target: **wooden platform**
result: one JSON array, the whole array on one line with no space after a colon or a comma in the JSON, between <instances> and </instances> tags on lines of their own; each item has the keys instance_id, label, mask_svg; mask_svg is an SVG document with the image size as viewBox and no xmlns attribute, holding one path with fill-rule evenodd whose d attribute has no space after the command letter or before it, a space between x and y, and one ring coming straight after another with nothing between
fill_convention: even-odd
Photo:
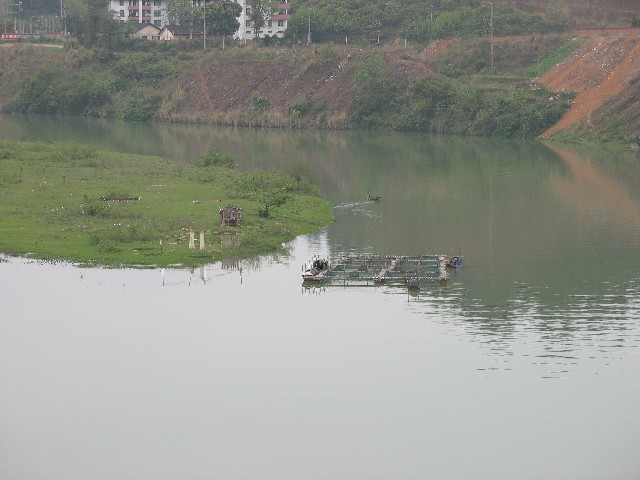
<instances>
[{"instance_id":1,"label":"wooden platform","mask_svg":"<svg viewBox=\"0 0 640 480\"><path fill-rule=\"evenodd\" d=\"M435 282L446 283L449 277L447 266L448 257L443 255L423 255L413 256L349 255L333 263L328 262L324 265L314 262L311 268L304 269L303 278L304 282L321 282L328 285L336 285L363 286L381 284L388 284L405 285L412 288L419 288L420 284Z\"/></svg>"}]
</instances>

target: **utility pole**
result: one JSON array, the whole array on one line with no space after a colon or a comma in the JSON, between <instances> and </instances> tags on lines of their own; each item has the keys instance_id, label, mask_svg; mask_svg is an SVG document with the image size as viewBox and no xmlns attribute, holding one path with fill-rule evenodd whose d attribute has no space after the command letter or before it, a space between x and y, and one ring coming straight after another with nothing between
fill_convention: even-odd
<instances>
[{"instance_id":1,"label":"utility pole","mask_svg":"<svg viewBox=\"0 0 640 480\"><path fill-rule=\"evenodd\" d=\"M311 36L310 19L310 15L309 13L308 20L308 33L307 44L310 45L311 43Z\"/></svg>"},{"instance_id":2,"label":"utility pole","mask_svg":"<svg viewBox=\"0 0 640 480\"><path fill-rule=\"evenodd\" d=\"M60 16L62 21L64 25L64 37L66 40L67 34L67 15L66 8L65 8L63 0L61 0L60 3Z\"/></svg>"},{"instance_id":3,"label":"utility pole","mask_svg":"<svg viewBox=\"0 0 640 480\"><path fill-rule=\"evenodd\" d=\"M493 4L489 2L490 10L490 46L491 68L491 73L493 76L494 72L494 59L493 38Z\"/></svg>"},{"instance_id":4,"label":"utility pole","mask_svg":"<svg viewBox=\"0 0 640 480\"><path fill-rule=\"evenodd\" d=\"M206 0L204 0L203 5L203 40L204 44L203 49L207 50L206 49Z\"/></svg>"}]
</instances>

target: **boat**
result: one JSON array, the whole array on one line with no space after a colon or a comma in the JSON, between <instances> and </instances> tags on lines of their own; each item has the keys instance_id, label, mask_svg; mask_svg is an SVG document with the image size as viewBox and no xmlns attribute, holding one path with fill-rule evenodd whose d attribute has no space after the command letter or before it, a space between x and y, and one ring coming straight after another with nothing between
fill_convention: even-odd
<instances>
[{"instance_id":1,"label":"boat","mask_svg":"<svg viewBox=\"0 0 640 480\"><path fill-rule=\"evenodd\" d=\"M306 269L302 275L304 281L322 281L325 275L329 270L329 263L327 259L317 259L313 260L312 265L309 269Z\"/></svg>"},{"instance_id":2,"label":"boat","mask_svg":"<svg viewBox=\"0 0 640 480\"><path fill-rule=\"evenodd\" d=\"M459 256L452 256L446 263L446 267L451 268L461 268L463 265L462 258Z\"/></svg>"}]
</instances>

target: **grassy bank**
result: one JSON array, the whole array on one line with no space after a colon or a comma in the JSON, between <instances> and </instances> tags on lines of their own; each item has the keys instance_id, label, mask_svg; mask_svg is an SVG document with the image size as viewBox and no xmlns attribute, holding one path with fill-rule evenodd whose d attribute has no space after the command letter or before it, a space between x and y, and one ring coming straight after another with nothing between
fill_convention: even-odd
<instances>
[{"instance_id":1,"label":"grassy bank","mask_svg":"<svg viewBox=\"0 0 640 480\"><path fill-rule=\"evenodd\" d=\"M0 252L48 260L66 260L81 264L104 266L195 266L232 257L243 257L275 250L284 242L327 225L332 221L331 204L318 196L315 189L304 176L259 171L237 172L223 166L187 165L156 157L97 151L91 147L72 143L56 144L6 142L0 143ZM241 227L221 227L219 209L229 204L243 208ZM190 228L195 232L195 249L189 249ZM103 201L101 197L125 197L136 199ZM205 235L205 248L201 251L199 243L201 229Z\"/></svg>"}]
</instances>

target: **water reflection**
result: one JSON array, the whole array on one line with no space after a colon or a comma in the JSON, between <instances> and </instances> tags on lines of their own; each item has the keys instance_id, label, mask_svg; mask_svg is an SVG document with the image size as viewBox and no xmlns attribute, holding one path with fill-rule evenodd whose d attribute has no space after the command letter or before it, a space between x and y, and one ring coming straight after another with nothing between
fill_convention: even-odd
<instances>
[{"instance_id":1,"label":"water reflection","mask_svg":"<svg viewBox=\"0 0 640 480\"><path fill-rule=\"evenodd\" d=\"M590 161L590 155L571 151L565 148L549 145L548 147L558 155L567 165L570 169L571 176L554 178L552 184L556 193L563 201L568 202L574 206L576 214L586 218L592 228L606 229L611 227L621 230L636 238L640 236L640 197L631 193L628 183L629 178L615 179L606 173L594 162Z\"/></svg>"},{"instance_id":2,"label":"water reflection","mask_svg":"<svg viewBox=\"0 0 640 480\"><path fill-rule=\"evenodd\" d=\"M2 472L6 478L127 478L134 471L143 478L225 479L262 478L424 478L424 472L437 479L531 478L635 479L640 469L636 453L640 420L635 413L640 399L640 240L636 210L640 196L640 165L632 152L550 148L540 143L365 132L293 132L87 122L67 129L67 119L43 124L14 122L0 115L0 134L41 135L38 139L93 141L102 148L119 145L190 162L212 145L235 155L242 168L306 168L337 207L334 225L300 238L271 255L248 259L234 259L190 270L103 270L18 260L0 261L0 381L0 423ZM300 268L314 256L334 258L349 254L463 254L465 266L444 286L427 284L412 292L403 287L303 287ZM367 190L383 196L382 202L364 202Z\"/></svg>"}]
</instances>

